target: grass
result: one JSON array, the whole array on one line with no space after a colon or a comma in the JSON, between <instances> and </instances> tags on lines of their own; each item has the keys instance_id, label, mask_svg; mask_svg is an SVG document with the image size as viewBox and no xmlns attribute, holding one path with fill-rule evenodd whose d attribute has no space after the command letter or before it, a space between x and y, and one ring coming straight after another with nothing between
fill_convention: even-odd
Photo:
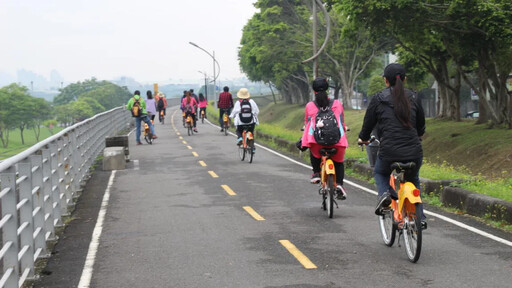
<instances>
[{"instance_id":1,"label":"grass","mask_svg":"<svg viewBox=\"0 0 512 288\"><path fill-rule=\"evenodd\" d=\"M31 129L26 129L23 134L25 142L24 146L21 142L20 129L16 129L9 131L9 142L7 148L0 147L0 160L8 158L14 155L18 154L23 151L37 143L34 131ZM47 127L41 127L39 142L51 136L52 135ZM54 127L53 130L54 134L56 134L64 128L60 127Z\"/></svg>"}]
</instances>

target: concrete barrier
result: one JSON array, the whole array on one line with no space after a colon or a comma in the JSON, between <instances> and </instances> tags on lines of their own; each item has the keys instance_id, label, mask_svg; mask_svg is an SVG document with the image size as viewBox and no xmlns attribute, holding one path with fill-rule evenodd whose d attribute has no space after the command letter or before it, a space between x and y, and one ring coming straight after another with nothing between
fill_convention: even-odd
<instances>
[{"instance_id":1,"label":"concrete barrier","mask_svg":"<svg viewBox=\"0 0 512 288\"><path fill-rule=\"evenodd\" d=\"M105 147L123 147L124 149L124 153L125 161L128 162L130 161L128 135L120 135L116 136L106 137L105 142Z\"/></svg>"},{"instance_id":2,"label":"concrete barrier","mask_svg":"<svg viewBox=\"0 0 512 288\"><path fill-rule=\"evenodd\" d=\"M124 147L119 146L117 147L106 147L103 152L103 170L107 171L110 170L124 170L126 166Z\"/></svg>"}]
</instances>

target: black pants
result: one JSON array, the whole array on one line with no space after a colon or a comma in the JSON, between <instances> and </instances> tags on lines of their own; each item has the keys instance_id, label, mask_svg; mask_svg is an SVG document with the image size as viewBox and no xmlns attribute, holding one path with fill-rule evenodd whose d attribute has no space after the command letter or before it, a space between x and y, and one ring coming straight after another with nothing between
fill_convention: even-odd
<instances>
[{"instance_id":1,"label":"black pants","mask_svg":"<svg viewBox=\"0 0 512 288\"><path fill-rule=\"evenodd\" d=\"M196 118L194 113L190 112L186 112L185 118L186 118L190 115L193 122L193 127L196 128Z\"/></svg>"},{"instance_id":2,"label":"black pants","mask_svg":"<svg viewBox=\"0 0 512 288\"><path fill-rule=\"evenodd\" d=\"M343 185L344 175L344 163L342 162L337 162L333 160L334 166L335 166L336 178L336 183L339 185ZM321 171L321 158L318 158L314 157L310 152L310 158L311 164L313 168L313 173L320 173Z\"/></svg>"},{"instance_id":3,"label":"black pants","mask_svg":"<svg viewBox=\"0 0 512 288\"><path fill-rule=\"evenodd\" d=\"M245 125L238 125L236 131L238 138L242 138L242 134L244 129L247 129L245 130L249 131L254 134L255 123L251 124Z\"/></svg>"}]
</instances>

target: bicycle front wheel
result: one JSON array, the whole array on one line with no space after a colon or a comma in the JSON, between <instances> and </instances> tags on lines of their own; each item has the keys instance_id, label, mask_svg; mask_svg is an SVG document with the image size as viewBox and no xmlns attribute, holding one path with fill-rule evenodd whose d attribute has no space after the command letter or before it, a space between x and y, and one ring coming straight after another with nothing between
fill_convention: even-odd
<instances>
[{"instance_id":1,"label":"bicycle front wheel","mask_svg":"<svg viewBox=\"0 0 512 288\"><path fill-rule=\"evenodd\" d=\"M187 129L188 136L191 136L193 132L192 129L192 127L189 122Z\"/></svg>"},{"instance_id":2,"label":"bicycle front wheel","mask_svg":"<svg viewBox=\"0 0 512 288\"><path fill-rule=\"evenodd\" d=\"M225 122L224 127L224 133L226 137L228 134L228 126Z\"/></svg>"},{"instance_id":3,"label":"bicycle front wheel","mask_svg":"<svg viewBox=\"0 0 512 288\"><path fill-rule=\"evenodd\" d=\"M396 230L394 226L393 211L394 210L386 210L385 212L384 210L384 215L378 217L379 221L379 225L383 241L384 241L385 245L389 246L390 248L394 243L396 234Z\"/></svg>"},{"instance_id":4,"label":"bicycle front wheel","mask_svg":"<svg viewBox=\"0 0 512 288\"><path fill-rule=\"evenodd\" d=\"M419 203L414 204L406 203L405 202L402 214L403 214L404 224L404 239L406 252L409 259L412 263L417 262L420 256L421 252L422 243L422 239L421 218L419 206Z\"/></svg>"},{"instance_id":5,"label":"bicycle front wheel","mask_svg":"<svg viewBox=\"0 0 512 288\"><path fill-rule=\"evenodd\" d=\"M334 189L336 189L334 185L334 175L330 174L329 176L328 174L328 189L325 201L326 201L326 210L329 218L333 218L334 195Z\"/></svg>"}]
</instances>

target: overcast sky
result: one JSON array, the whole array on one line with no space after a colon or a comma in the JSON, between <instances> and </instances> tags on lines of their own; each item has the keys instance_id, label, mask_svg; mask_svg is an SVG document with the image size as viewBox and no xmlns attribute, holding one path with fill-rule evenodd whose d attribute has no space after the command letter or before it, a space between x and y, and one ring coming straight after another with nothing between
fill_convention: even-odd
<instances>
[{"instance_id":1,"label":"overcast sky","mask_svg":"<svg viewBox=\"0 0 512 288\"><path fill-rule=\"evenodd\" d=\"M243 27L256 11L252 3L257 0L145 0L141 1L129 0L0 0L0 74L7 73L15 77L18 69L26 69L49 78L51 70L56 69L67 82L74 82L95 77L101 80L109 80L122 76L129 76L140 82L148 82L173 83L197 79L198 83L202 77L198 71L205 71L209 75L213 75L212 58L202 51L188 44L194 42L215 56L221 66L220 79L229 79L242 76L238 65L237 54Z\"/></svg>"}]
</instances>

